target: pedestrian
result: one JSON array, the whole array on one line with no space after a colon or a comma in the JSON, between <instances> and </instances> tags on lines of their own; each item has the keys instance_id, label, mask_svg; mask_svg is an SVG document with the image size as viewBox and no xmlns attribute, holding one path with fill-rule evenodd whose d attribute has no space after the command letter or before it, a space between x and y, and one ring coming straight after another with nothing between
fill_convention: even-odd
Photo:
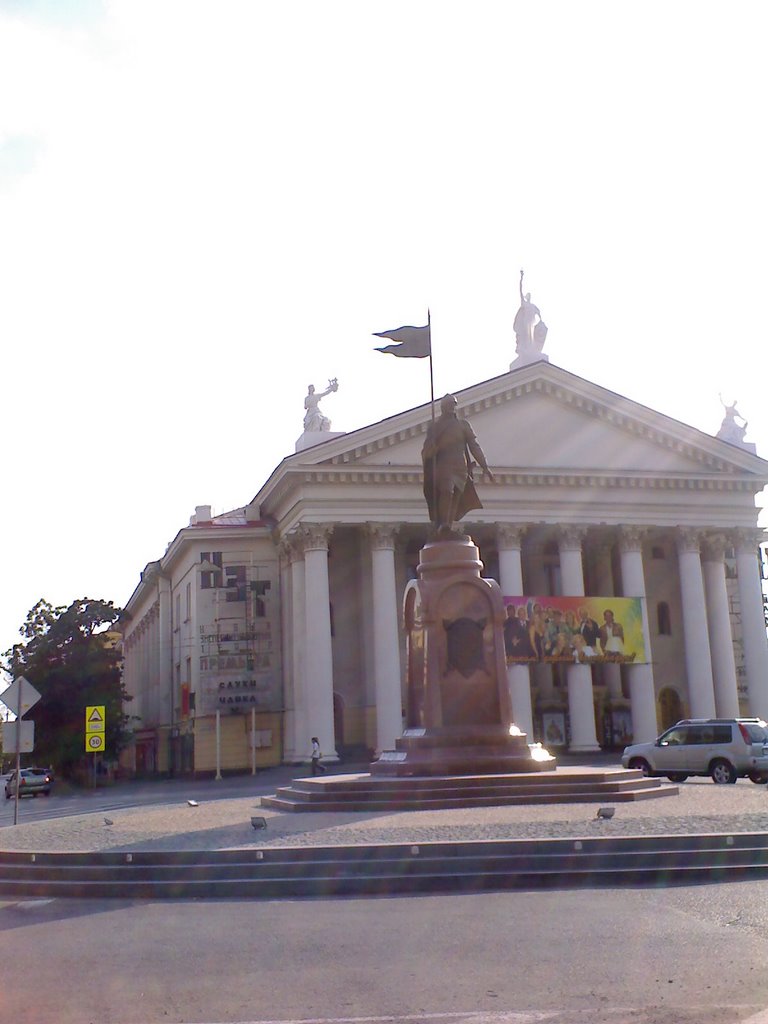
<instances>
[{"instance_id":1,"label":"pedestrian","mask_svg":"<svg viewBox=\"0 0 768 1024\"><path fill-rule=\"evenodd\" d=\"M312 748L311 758L312 774L313 776L326 773L326 769L321 763L322 754L319 743L319 739L314 736L311 738Z\"/></svg>"}]
</instances>

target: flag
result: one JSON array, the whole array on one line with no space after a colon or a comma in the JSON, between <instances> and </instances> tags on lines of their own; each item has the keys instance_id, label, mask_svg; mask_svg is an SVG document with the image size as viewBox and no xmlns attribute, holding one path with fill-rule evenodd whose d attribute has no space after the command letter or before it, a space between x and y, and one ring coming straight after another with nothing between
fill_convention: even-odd
<instances>
[{"instance_id":1,"label":"flag","mask_svg":"<svg viewBox=\"0 0 768 1024\"><path fill-rule=\"evenodd\" d=\"M425 358L431 355L431 347L430 324L420 327L404 326L394 330L383 332L374 332L374 336L389 339L397 343L375 349L377 351L387 353L400 357L411 358Z\"/></svg>"}]
</instances>

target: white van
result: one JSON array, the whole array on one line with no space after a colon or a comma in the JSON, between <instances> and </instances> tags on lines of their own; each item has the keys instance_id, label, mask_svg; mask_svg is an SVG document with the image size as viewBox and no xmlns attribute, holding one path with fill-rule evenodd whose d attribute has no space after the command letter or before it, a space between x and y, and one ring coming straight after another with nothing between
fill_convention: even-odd
<instances>
[{"instance_id":1,"label":"white van","mask_svg":"<svg viewBox=\"0 0 768 1024\"><path fill-rule=\"evenodd\" d=\"M635 744L626 747L622 755L622 763L625 768L641 769L646 775L665 776L674 782L683 782L689 775L710 776L716 784L735 783L738 777L746 777L756 783L768 783L768 727L763 720L757 718L681 720L652 742Z\"/></svg>"}]
</instances>

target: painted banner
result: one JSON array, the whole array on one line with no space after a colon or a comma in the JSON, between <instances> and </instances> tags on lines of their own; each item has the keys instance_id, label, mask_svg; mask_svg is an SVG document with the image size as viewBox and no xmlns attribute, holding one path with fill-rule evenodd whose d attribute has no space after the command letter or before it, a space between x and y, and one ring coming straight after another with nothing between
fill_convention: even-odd
<instances>
[{"instance_id":1,"label":"painted banner","mask_svg":"<svg viewBox=\"0 0 768 1024\"><path fill-rule=\"evenodd\" d=\"M640 598L612 597L522 597L504 597L507 616L504 626L504 638L508 664L529 663L642 663L647 661Z\"/></svg>"}]
</instances>

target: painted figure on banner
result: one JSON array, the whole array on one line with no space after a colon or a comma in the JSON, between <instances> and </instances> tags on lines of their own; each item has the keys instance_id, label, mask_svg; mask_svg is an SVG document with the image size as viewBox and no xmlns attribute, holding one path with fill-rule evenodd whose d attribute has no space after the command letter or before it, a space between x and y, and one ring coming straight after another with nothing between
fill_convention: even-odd
<instances>
[{"instance_id":1,"label":"painted figure on banner","mask_svg":"<svg viewBox=\"0 0 768 1024\"><path fill-rule=\"evenodd\" d=\"M485 476L492 481L494 477L487 464L486 458L468 421L457 416L457 399L450 394L441 399L441 415L429 425L422 453L424 477L424 492L431 521L438 535L444 538L453 536L453 525L471 510L483 507L475 489L472 472L473 458L479 464Z\"/></svg>"},{"instance_id":2,"label":"painted figure on banner","mask_svg":"<svg viewBox=\"0 0 768 1024\"><path fill-rule=\"evenodd\" d=\"M589 663L597 657L597 653L592 645L588 644L586 639L583 634L577 632L573 634L571 642L572 642L574 662L581 664Z\"/></svg>"},{"instance_id":3,"label":"painted figure on banner","mask_svg":"<svg viewBox=\"0 0 768 1024\"><path fill-rule=\"evenodd\" d=\"M616 656L618 661L624 654L624 631L622 625L615 621L613 611L607 608L603 614L604 622L600 629L599 638L600 646L603 653L607 656Z\"/></svg>"},{"instance_id":4,"label":"painted figure on banner","mask_svg":"<svg viewBox=\"0 0 768 1024\"><path fill-rule=\"evenodd\" d=\"M512 326L516 336L516 350L518 354L525 355L542 351L547 336L547 328L542 319L538 307L532 302L530 293L523 293L523 283L524 271L521 269L519 286L520 294L520 307L517 312Z\"/></svg>"},{"instance_id":5,"label":"painted figure on banner","mask_svg":"<svg viewBox=\"0 0 768 1024\"><path fill-rule=\"evenodd\" d=\"M304 407L306 411L303 424L305 432L328 432L331 428L331 421L322 412L319 407L320 400L330 394L338 390L338 380L334 378L328 381L328 388L323 392L317 395L314 385L309 385L307 395L304 401Z\"/></svg>"},{"instance_id":6,"label":"painted figure on banner","mask_svg":"<svg viewBox=\"0 0 768 1024\"><path fill-rule=\"evenodd\" d=\"M600 632L600 628L596 620L590 616L587 608L583 606L578 609L578 615L579 619L577 629L578 633L583 637L587 645L594 648L597 644Z\"/></svg>"},{"instance_id":7,"label":"painted figure on banner","mask_svg":"<svg viewBox=\"0 0 768 1024\"><path fill-rule=\"evenodd\" d=\"M531 636L531 627L528 621L525 606L508 605L506 609L507 617L503 627L505 651L508 658L513 658L517 661L534 661L538 660Z\"/></svg>"}]
</instances>

